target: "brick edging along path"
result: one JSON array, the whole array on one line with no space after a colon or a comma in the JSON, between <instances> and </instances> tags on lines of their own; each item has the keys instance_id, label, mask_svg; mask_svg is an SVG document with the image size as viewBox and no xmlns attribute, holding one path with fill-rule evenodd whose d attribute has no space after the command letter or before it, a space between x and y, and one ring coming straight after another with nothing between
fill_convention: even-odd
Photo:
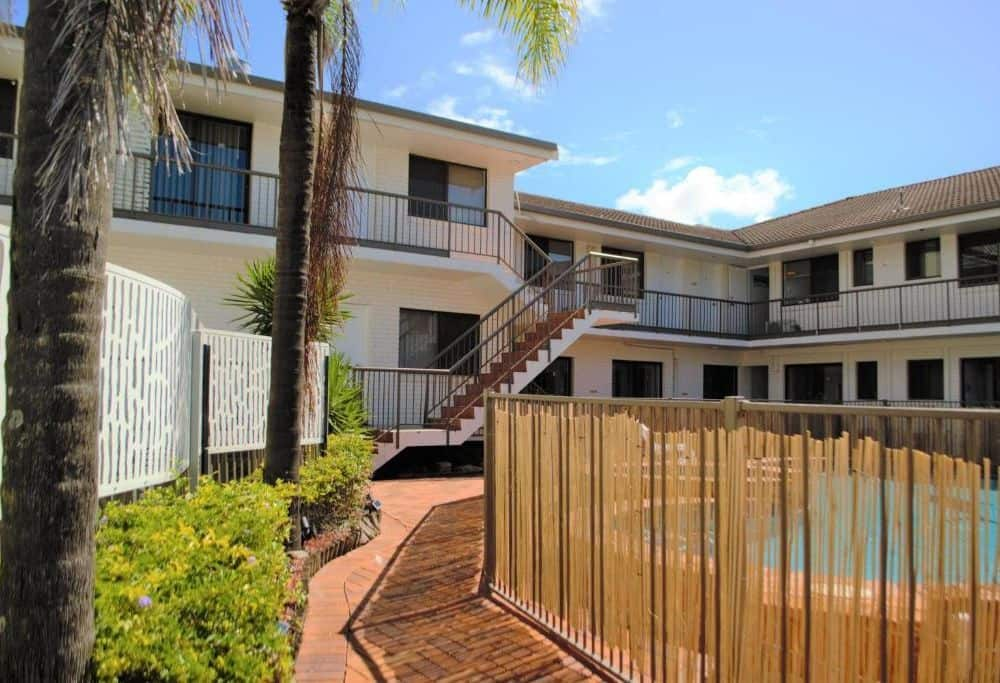
<instances>
[{"instance_id":1,"label":"brick edging along path","mask_svg":"<svg viewBox=\"0 0 1000 683\"><path fill-rule=\"evenodd\" d=\"M530 626L478 593L482 562L482 478L469 479L434 479L374 482L374 496L383 502L382 533L368 544L332 561L312 578L302 640L295 667L298 681L423 680L585 680L591 676L582 664Z\"/></svg>"}]
</instances>

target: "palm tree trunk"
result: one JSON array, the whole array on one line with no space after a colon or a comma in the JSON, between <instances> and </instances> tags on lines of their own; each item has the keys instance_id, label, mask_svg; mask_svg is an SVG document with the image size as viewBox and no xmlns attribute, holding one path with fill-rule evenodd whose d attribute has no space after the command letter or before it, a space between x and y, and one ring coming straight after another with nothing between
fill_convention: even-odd
<instances>
[{"instance_id":1,"label":"palm tree trunk","mask_svg":"<svg viewBox=\"0 0 1000 683\"><path fill-rule=\"evenodd\" d=\"M3 426L2 530L0 541L0 681L78 681L87 675L94 638L94 535L97 510L97 444L99 424L99 366L101 318L105 289L105 230L112 216L108 184L91 181L87 211L68 217L63 215L64 198L59 197L51 214L45 215L36 177L50 150L54 131L47 118L70 49L68 44L53 45L53 35L67 0L31 0L25 34L24 81L22 86L14 196L6 367L7 411Z\"/></svg>"},{"instance_id":2,"label":"palm tree trunk","mask_svg":"<svg viewBox=\"0 0 1000 683\"><path fill-rule=\"evenodd\" d=\"M309 257L310 214L312 200L315 150L314 113L316 102L316 48L321 19L315 7L318 2L286 2L285 89L279 155L280 174L276 250L276 280L272 336L271 377L267 430L267 447L264 476L266 482L298 481L302 455L300 442L305 372L305 329ZM297 502L293 504L291 546L297 548L301 546L300 521Z\"/></svg>"}]
</instances>

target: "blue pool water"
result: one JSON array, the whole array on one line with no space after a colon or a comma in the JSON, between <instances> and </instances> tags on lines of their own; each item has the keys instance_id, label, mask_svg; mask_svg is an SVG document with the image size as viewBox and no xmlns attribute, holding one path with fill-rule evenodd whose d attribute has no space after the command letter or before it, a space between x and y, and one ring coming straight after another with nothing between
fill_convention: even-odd
<instances>
[{"instance_id":1,"label":"blue pool water","mask_svg":"<svg viewBox=\"0 0 1000 683\"><path fill-rule=\"evenodd\" d=\"M864 562L864 576L871 581L880 578L880 540L882 523L880 518L878 484L875 480L866 485L862 496L855 497L854 483L846 476L819 480L810 493L810 536L812 540L812 571L814 575L835 572L841 575L853 575L858 562ZM917 582L939 580L942 557L944 561L943 579L947 583L968 582L972 548L972 525L969 518L967 501L946 506L943 553L941 542L942 526L938 518L942 508L932 487L918 485L915 490L914 521L914 552ZM1000 494L994 481L991 491L980 490L980 515L975 528L979 582L996 584L1000 579L998 563L998 537L1000 533ZM889 541L887 548L887 579L897 581L907 578L906 521L906 497L902 485L887 482L886 494ZM788 523L792 539L789 549L790 566L794 572L804 569L804 515L799 511L789 517ZM764 565L771 567L780 567L780 518L769 519L768 541L764 545ZM837 549L837 555L831 558L830 547ZM860 552L853 551L856 543L864 549ZM827 504L831 498L836 503L832 508Z\"/></svg>"}]
</instances>

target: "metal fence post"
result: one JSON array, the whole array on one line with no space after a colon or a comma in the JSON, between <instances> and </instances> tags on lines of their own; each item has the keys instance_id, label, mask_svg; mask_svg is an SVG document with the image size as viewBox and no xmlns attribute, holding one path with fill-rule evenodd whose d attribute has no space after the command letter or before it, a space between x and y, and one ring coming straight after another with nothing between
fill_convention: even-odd
<instances>
[{"instance_id":1,"label":"metal fence post","mask_svg":"<svg viewBox=\"0 0 1000 683\"><path fill-rule=\"evenodd\" d=\"M208 442L208 413L209 359L210 349L204 342L203 331L195 330L192 335L190 406L190 432L188 469L189 487L192 492L197 490L198 480L202 472L203 455Z\"/></svg>"}]
</instances>

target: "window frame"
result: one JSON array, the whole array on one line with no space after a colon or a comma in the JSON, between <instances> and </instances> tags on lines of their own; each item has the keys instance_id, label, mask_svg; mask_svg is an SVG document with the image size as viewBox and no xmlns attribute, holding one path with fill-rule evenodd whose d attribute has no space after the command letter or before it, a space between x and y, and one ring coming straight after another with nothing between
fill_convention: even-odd
<instances>
[{"instance_id":1,"label":"window frame","mask_svg":"<svg viewBox=\"0 0 1000 683\"><path fill-rule=\"evenodd\" d=\"M934 237L925 239L910 241L905 243L904 260L904 273L906 281L925 280L940 278L942 270L941 255L941 242L940 237ZM913 274L912 266L919 262L923 265L923 259L916 260L916 256L923 256L930 251L923 247L934 243L938 255L937 264L938 273L929 275L925 273L918 275ZM917 249L921 250L917 254Z\"/></svg>"},{"instance_id":2,"label":"window frame","mask_svg":"<svg viewBox=\"0 0 1000 683\"><path fill-rule=\"evenodd\" d=\"M840 256L838 252L833 253L791 260L782 262L782 306L791 306L838 301L840 292ZM787 272L790 264L809 262L809 294L802 297L792 297L787 294L788 277ZM831 292L817 292L814 288L814 273L817 272L814 267L815 262L825 260L835 262L835 268L831 270L836 274L836 288Z\"/></svg>"},{"instance_id":3,"label":"window frame","mask_svg":"<svg viewBox=\"0 0 1000 683\"><path fill-rule=\"evenodd\" d=\"M408 365L403 356L404 352L403 337L403 319L404 313L428 314L434 317L435 350L432 352L430 360L437 358L441 352L457 339L457 336L445 344L441 343L441 323L443 317L462 318L468 318L469 330L481 320L478 314L403 307L399 307L399 314L397 340L397 352L398 368L428 369L426 365ZM478 334L476 339L470 344L470 350L478 344ZM432 369L449 369L436 366ZM477 364L477 359L471 359Z\"/></svg>"},{"instance_id":4,"label":"window frame","mask_svg":"<svg viewBox=\"0 0 1000 683\"><path fill-rule=\"evenodd\" d=\"M915 358L907 360L907 400L914 401L945 401L945 371L943 358ZM930 386L930 384L940 384L940 390L936 395L914 396L914 372L920 367L928 368L933 367L939 373L939 377L930 379L936 380L929 384L931 390L938 387Z\"/></svg>"},{"instance_id":5,"label":"window frame","mask_svg":"<svg viewBox=\"0 0 1000 683\"><path fill-rule=\"evenodd\" d=\"M408 183L407 196L411 201L407 202L407 216L417 218L421 218L477 227L486 227L489 202L488 171L485 167L479 167L411 153L408 157ZM449 199L450 171L453 166L481 172L483 179L483 207L479 207L453 202ZM445 171L444 200L414 194L412 166L414 159L443 166ZM452 214L452 207L471 213L480 213L479 221L456 219ZM421 208L420 202L430 202ZM432 207L440 207L440 209L428 210Z\"/></svg>"},{"instance_id":6,"label":"window frame","mask_svg":"<svg viewBox=\"0 0 1000 683\"><path fill-rule=\"evenodd\" d=\"M855 399L866 401L877 401L879 393L878 370L878 361L874 360L868 360L864 361L857 361L855 365ZM862 379L862 369L871 370L874 374L873 378L869 378L873 381L873 395L866 395L862 396L861 392L863 384Z\"/></svg>"},{"instance_id":7,"label":"window frame","mask_svg":"<svg viewBox=\"0 0 1000 683\"><path fill-rule=\"evenodd\" d=\"M169 142L166 153L159 154L162 135L154 135L152 143L157 152L155 160L152 164L149 181L149 208L153 208L157 201L169 207L184 206L185 202L203 212L222 211L242 211L242 220L191 215L176 211L153 210L149 213L193 220L244 225L250 225L252 220L252 170L254 149L253 140L254 122L185 110L178 110L177 115L182 124L189 119L194 124L216 124L241 129L246 141L245 149L225 146L245 153L246 165L235 165L199 160L195 147L199 143L218 147L218 142L199 139L201 130L185 131L192 140L192 167L186 174L180 174L170 168L174 163L171 159ZM200 194L212 194L213 182L203 183L202 177L228 173L236 174L243 177L243 206L239 208L234 205L197 201ZM185 196L190 192L192 198Z\"/></svg>"},{"instance_id":8,"label":"window frame","mask_svg":"<svg viewBox=\"0 0 1000 683\"><path fill-rule=\"evenodd\" d=\"M612 359L612 365L611 370L612 378L612 396L618 398L663 398L663 363L658 361L640 361L634 360ZM616 368L623 366L631 368L636 368L642 366L656 366L656 371L658 395L634 396L631 395L627 396L620 394L615 385Z\"/></svg>"},{"instance_id":9,"label":"window frame","mask_svg":"<svg viewBox=\"0 0 1000 683\"><path fill-rule=\"evenodd\" d=\"M739 392L739 366L735 365L714 364L704 363L702 377L703 382L702 391L702 400L719 400L724 398L728 395L737 395ZM731 376L731 383L732 393L728 393L718 396L708 396L706 390L708 375L715 372L724 372Z\"/></svg>"},{"instance_id":10,"label":"window frame","mask_svg":"<svg viewBox=\"0 0 1000 683\"><path fill-rule=\"evenodd\" d=\"M996 284L1000 279L1000 228L991 229L958 235L957 249L959 287L965 287L982 286ZM993 273L965 274L965 266L963 262L964 249L968 246L968 240L988 238L981 241L978 245L974 244L971 246L980 246L993 243L997 246L998 255Z\"/></svg>"},{"instance_id":11,"label":"window frame","mask_svg":"<svg viewBox=\"0 0 1000 683\"><path fill-rule=\"evenodd\" d=\"M637 260L638 280L638 288L639 292L645 291L645 253L641 251L634 251L621 248L602 245L601 252L612 256L619 256L629 258L634 258Z\"/></svg>"},{"instance_id":12,"label":"window frame","mask_svg":"<svg viewBox=\"0 0 1000 683\"><path fill-rule=\"evenodd\" d=\"M15 137L17 132L18 106L18 96L20 85L16 79L2 79L2 81L9 84L13 98L10 109L10 130L6 131L0 130L1 132L12 137L6 137L0 138L0 159L14 160Z\"/></svg>"},{"instance_id":13,"label":"window frame","mask_svg":"<svg viewBox=\"0 0 1000 683\"><path fill-rule=\"evenodd\" d=\"M864 248L856 249L852 251L852 287L857 288L870 287L874 286L874 252L873 247L866 247ZM859 267L860 265L862 275L868 275L867 282L859 282ZM864 258L866 254L868 259L867 265L864 260L859 263L859 257ZM865 272L866 265L870 268L870 272Z\"/></svg>"},{"instance_id":14,"label":"window frame","mask_svg":"<svg viewBox=\"0 0 1000 683\"><path fill-rule=\"evenodd\" d=\"M556 238L535 234L527 234L526 236L533 242L551 259L551 253L550 246L552 242L556 242L568 244L570 248L569 261L566 268L571 267L575 260L575 241L567 239ZM524 280L528 280L535 275L544 267L545 263L533 263L530 269L526 267ZM536 252L525 242L524 248L526 257L525 261L526 265L535 256Z\"/></svg>"}]
</instances>

